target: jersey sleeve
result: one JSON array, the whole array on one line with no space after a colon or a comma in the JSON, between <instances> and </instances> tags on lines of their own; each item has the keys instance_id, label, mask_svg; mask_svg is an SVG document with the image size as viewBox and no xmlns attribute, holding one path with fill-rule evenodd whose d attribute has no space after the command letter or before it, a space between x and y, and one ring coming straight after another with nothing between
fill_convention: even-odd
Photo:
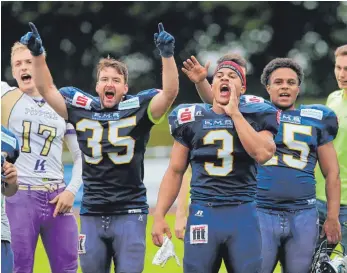
<instances>
[{"instance_id":1,"label":"jersey sleeve","mask_svg":"<svg viewBox=\"0 0 347 273\"><path fill-rule=\"evenodd\" d=\"M151 106L153 97L160 93L163 90L155 89L149 89L151 90L146 90L141 92L138 94L143 101L147 100L148 101L147 112L148 117L153 124L159 124L165 119L166 113L163 114L161 118L157 119L153 118L151 111ZM167 112L169 110L168 108Z\"/></svg>"},{"instance_id":2,"label":"jersey sleeve","mask_svg":"<svg viewBox=\"0 0 347 273\"><path fill-rule=\"evenodd\" d=\"M64 98L68 111L72 108L82 108L88 110L93 110L91 109L100 110L101 108L100 100L87 93L75 87L69 87L63 87L59 89L59 91Z\"/></svg>"},{"instance_id":3,"label":"jersey sleeve","mask_svg":"<svg viewBox=\"0 0 347 273\"><path fill-rule=\"evenodd\" d=\"M1 81L1 97L3 96L10 91L17 89L17 87L13 87L9 86L7 82L5 82Z\"/></svg>"},{"instance_id":4,"label":"jersey sleeve","mask_svg":"<svg viewBox=\"0 0 347 273\"><path fill-rule=\"evenodd\" d=\"M14 134L2 126L1 133L1 151L2 155L6 155L5 158L7 161L14 164L17 159L19 156L19 144L18 140Z\"/></svg>"},{"instance_id":5,"label":"jersey sleeve","mask_svg":"<svg viewBox=\"0 0 347 273\"><path fill-rule=\"evenodd\" d=\"M323 114L324 112L322 121L323 125L318 139L318 145L320 146L325 144L334 140L338 132L338 128L339 128L338 124L338 120L336 115L334 111L326 107L324 107Z\"/></svg>"},{"instance_id":6,"label":"jersey sleeve","mask_svg":"<svg viewBox=\"0 0 347 273\"><path fill-rule=\"evenodd\" d=\"M189 119L189 116L185 117L185 119L182 118L183 113L187 114L188 110L187 112L183 111L190 108L186 106L188 105L180 105L174 109L169 115L168 119L169 121L169 125L170 133L174 138L177 141L183 145L187 147L190 147L189 133L190 131L190 123L185 121Z\"/></svg>"},{"instance_id":7,"label":"jersey sleeve","mask_svg":"<svg viewBox=\"0 0 347 273\"><path fill-rule=\"evenodd\" d=\"M261 131L265 130L270 131L274 135L276 135L278 131L280 120L281 111L276 108L272 103L260 97L255 96L251 95L246 95L241 97L240 102L240 111L251 116L256 125L255 128L256 131Z\"/></svg>"}]
</instances>

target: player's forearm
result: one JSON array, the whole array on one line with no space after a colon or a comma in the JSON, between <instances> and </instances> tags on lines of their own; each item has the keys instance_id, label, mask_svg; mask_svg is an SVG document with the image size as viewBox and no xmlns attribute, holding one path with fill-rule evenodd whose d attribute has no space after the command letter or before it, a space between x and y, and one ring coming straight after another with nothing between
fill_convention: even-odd
<instances>
[{"instance_id":1,"label":"player's forearm","mask_svg":"<svg viewBox=\"0 0 347 273\"><path fill-rule=\"evenodd\" d=\"M80 188L82 184L82 154L78 144L77 137L75 133L71 133L73 134L67 134L64 139L67 146L71 154L73 161L73 166L71 180L69 184L65 189L69 191L75 195L76 195Z\"/></svg>"},{"instance_id":2,"label":"player's forearm","mask_svg":"<svg viewBox=\"0 0 347 273\"><path fill-rule=\"evenodd\" d=\"M188 201L189 186L190 182L189 178L185 175L184 175L180 190L177 199L177 204L176 215L181 215L185 216L187 215Z\"/></svg>"},{"instance_id":3,"label":"player's forearm","mask_svg":"<svg viewBox=\"0 0 347 273\"><path fill-rule=\"evenodd\" d=\"M205 80L204 80L200 82L195 84L195 86L202 101L206 103L211 104L213 103L213 95L210 84L209 83L206 78Z\"/></svg>"},{"instance_id":4,"label":"player's forearm","mask_svg":"<svg viewBox=\"0 0 347 273\"><path fill-rule=\"evenodd\" d=\"M168 169L163 178L163 180L160 186L159 192L158 195L158 199L154 215L154 217L163 218L164 218L166 214L170 208L173 204L178 195L181 185L183 174L184 173L179 173L172 170Z\"/></svg>"},{"instance_id":5,"label":"player's forearm","mask_svg":"<svg viewBox=\"0 0 347 273\"><path fill-rule=\"evenodd\" d=\"M2 194L7 197L13 196L18 190L18 183L12 184L2 183Z\"/></svg>"},{"instance_id":6,"label":"player's forearm","mask_svg":"<svg viewBox=\"0 0 347 273\"><path fill-rule=\"evenodd\" d=\"M178 94L179 85L179 81L178 77L179 77L176 63L174 57L172 57L166 58L162 57L163 71L162 81L163 87L163 91L168 102L171 105L174 101Z\"/></svg>"},{"instance_id":7,"label":"player's forearm","mask_svg":"<svg viewBox=\"0 0 347 273\"><path fill-rule=\"evenodd\" d=\"M53 79L50 72L46 62L45 56L42 54L36 57L33 57L33 66L34 80L36 87L41 95L45 98L46 98L48 93L57 91L55 85L54 87Z\"/></svg>"},{"instance_id":8,"label":"player's forearm","mask_svg":"<svg viewBox=\"0 0 347 273\"><path fill-rule=\"evenodd\" d=\"M276 150L276 146L273 140L269 137L267 137L256 131L247 121L239 111L238 113L232 116L233 122L239 138L243 146L247 153L259 163L262 164L266 162L271 159L274 154Z\"/></svg>"},{"instance_id":9,"label":"player's forearm","mask_svg":"<svg viewBox=\"0 0 347 273\"><path fill-rule=\"evenodd\" d=\"M336 219L339 217L340 206L341 194L341 182L337 171L334 173L329 173L326 177L326 187L327 207L327 218Z\"/></svg>"}]
</instances>

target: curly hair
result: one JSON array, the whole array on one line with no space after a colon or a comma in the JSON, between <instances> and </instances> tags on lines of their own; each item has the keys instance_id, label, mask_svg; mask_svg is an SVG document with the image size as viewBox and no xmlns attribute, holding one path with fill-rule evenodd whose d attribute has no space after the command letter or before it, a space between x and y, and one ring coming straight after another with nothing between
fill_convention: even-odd
<instances>
[{"instance_id":1,"label":"curly hair","mask_svg":"<svg viewBox=\"0 0 347 273\"><path fill-rule=\"evenodd\" d=\"M300 65L293 60L289 58L275 58L275 59L268 63L263 70L263 72L261 76L261 82L265 87L268 85L271 74L276 70L280 68L289 68L293 70L297 75L299 83L300 86L304 78L304 73Z\"/></svg>"},{"instance_id":2,"label":"curly hair","mask_svg":"<svg viewBox=\"0 0 347 273\"><path fill-rule=\"evenodd\" d=\"M239 65L247 70L247 64L246 60L240 55L231 53L229 54L224 55L217 60L217 65L225 61L232 61Z\"/></svg>"}]
</instances>

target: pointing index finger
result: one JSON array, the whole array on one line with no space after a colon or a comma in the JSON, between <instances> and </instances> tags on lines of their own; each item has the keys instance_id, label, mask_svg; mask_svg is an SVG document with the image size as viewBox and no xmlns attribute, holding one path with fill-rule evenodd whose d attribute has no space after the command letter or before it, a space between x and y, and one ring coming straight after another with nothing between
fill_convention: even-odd
<instances>
[{"instance_id":1,"label":"pointing index finger","mask_svg":"<svg viewBox=\"0 0 347 273\"><path fill-rule=\"evenodd\" d=\"M39 34L37 29L35 25L31 22L29 22L29 25L33 33L37 35L38 37L39 35Z\"/></svg>"},{"instance_id":2,"label":"pointing index finger","mask_svg":"<svg viewBox=\"0 0 347 273\"><path fill-rule=\"evenodd\" d=\"M162 23L159 23L158 25L159 33L163 31L164 31L164 27Z\"/></svg>"}]
</instances>

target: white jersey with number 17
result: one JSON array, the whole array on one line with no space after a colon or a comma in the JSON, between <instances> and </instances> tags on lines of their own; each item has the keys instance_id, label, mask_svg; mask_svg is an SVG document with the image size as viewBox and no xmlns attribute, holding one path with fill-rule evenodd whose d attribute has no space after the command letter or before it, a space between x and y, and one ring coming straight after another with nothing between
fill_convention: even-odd
<instances>
[{"instance_id":1,"label":"white jersey with number 17","mask_svg":"<svg viewBox=\"0 0 347 273\"><path fill-rule=\"evenodd\" d=\"M19 141L20 149L20 155L16 162L19 183L38 185L43 185L49 181L49 183L60 183L63 179L63 172L62 155L64 135L70 131L74 127L68 128L65 120L61 117L46 103L40 98L34 98L24 93L19 88L12 88L7 85L2 83L2 97L1 101L2 107L2 125L6 127L15 134Z\"/></svg>"}]
</instances>

